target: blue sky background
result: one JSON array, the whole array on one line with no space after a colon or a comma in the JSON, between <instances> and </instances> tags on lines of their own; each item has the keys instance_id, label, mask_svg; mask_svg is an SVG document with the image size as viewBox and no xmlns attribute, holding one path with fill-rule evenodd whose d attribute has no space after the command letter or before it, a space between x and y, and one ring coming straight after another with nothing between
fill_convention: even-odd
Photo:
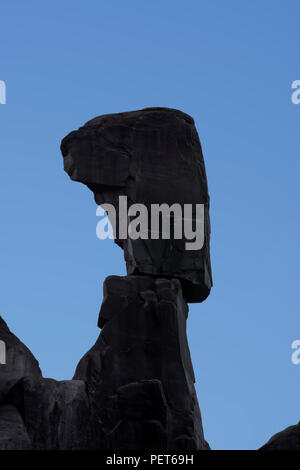
<instances>
[{"instance_id":1,"label":"blue sky background","mask_svg":"<svg viewBox=\"0 0 300 470\"><path fill-rule=\"evenodd\" d=\"M0 312L14 333L19 336L38 358L44 375L58 379L70 379L78 361L98 337L97 317L102 298L102 282L108 274L126 274L122 251L111 240L101 241L96 238L96 207L91 193L82 184L71 182L64 172L59 148L61 137L97 115L155 106L176 107L194 117L203 147L210 191L212 232L211 249L214 286L210 296L204 303L191 305L188 332L206 438L213 449L255 449L264 444L273 433L299 421L300 367L291 363L291 342L300 338L299 305L299 171L299 137L300 107L291 103L291 83L300 78L299 61L299 1L260 0L244 1L237 0L177 1L173 0L129 1L59 1L1 0L0 77L7 84L7 105L0 105L0 144L1 164L0 207L1 224L0 245Z\"/></svg>"}]
</instances>

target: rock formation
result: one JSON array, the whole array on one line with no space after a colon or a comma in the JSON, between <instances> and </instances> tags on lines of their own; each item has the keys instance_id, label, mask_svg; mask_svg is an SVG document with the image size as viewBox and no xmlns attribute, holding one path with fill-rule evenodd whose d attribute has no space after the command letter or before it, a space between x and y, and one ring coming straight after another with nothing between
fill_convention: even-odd
<instances>
[{"instance_id":1,"label":"rock formation","mask_svg":"<svg viewBox=\"0 0 300 470\"><path fill-rule=\"evenodd\" d=\"M204 163L198 135L191 117L179 111L165 108L149 108L144 110L97 117L63 139L61 146L65 169L73 180L82 182L91 189L98 204L110 203L115 207L120 196L127 196L129 204L142 204L151 211L152 204L178 204L183 208L200 204L204 207L204 231L203 246L190 251L185 248L189 237L177 238L172 232L167 240L161 227L157 233L150 227L148 236L135 239L120 235L119 229L125 218L127 226L131 216L118 210L118 224L114 226L116 241L124 251L128 275L124 277L110 276L105 280L98 322L101 332L95 344L79 362L73 380L61 381L43 378L37 362L30 352L8 329L4 322L0 321L0 337L7 345L7 364L0 367L0 449L45 449L158 450L202 450L210 448L204 439L200 411L194 386L195 381L186 334L187 302L201 302L208 296L212 285L209 248L210 229L209 218L209 200ZM186 214L183 210L181 223L190 220L197 225L199 213L192 211ZM169 213L170 221L176 222L176 215Z\"/></svg>"},{"instance_id":2,"label":"rock formation","mask_svg":"<svg viewBox=\"0 0 300 470\"><path fill-rule=\"evenodd\" d=\"M90 411L92 416L98 416L103 425L104 434L101 438L110 449L128 448L143 449L204 449L207 445L204 440L200 412L194 387L194 375L186 335L187 305L183 298L179 280L154 279L147 276L118 277L112 276L106 279L104 286L105 293L99 320L105 322L100 335L94 347L83 357L78 366L74 378L85 381L90 402ZM94 371L93 378L90 371Z\"/></svg>"},{"instance_id":3,"label":"rock formation","mask_svg":"<svg viewBox=\"0 0 300 470\"><path fill-rule=\"evenodd\" d=\"M271 437L269 441L263 446L259 449L264 451L273 450L295 450L300 451L300 422L296 425L292 425L280 432Z\"/></svg>"},{"instance_id":4,"label":"rock formation","mask_svg":"<svg viewBox=\"0 0 300 470\"><path fill-rule=\"evenodd\" d=\"M209 295L212 284L209 247L210 230L209 215L209 198L202 150L193 119L180 111L164 108L148 108L144 110L101 116L90 121L63 139L61 147L65 169L72 179L86 184L93 192L97 204L111 204L118 210L114 229L115 241L124 251L128 276L107 276L103 288L103 299L98 319L101 332L95 344L80 360L72 380L58 381L42 377L38 362L29 350L9 329L0 316L0 346L5 346L5 362L0 348L0 450L118 450L189 451L210 449L203 435L201 415L194 386L195 379L186 334L186 323L188 315L188 302L202 302ZM120 196L126 196L129 204L142 204L150 211L153 204L204 205L204 242L201 248L190 251L185 249L186 237L176 238L173 232L165 239L162 226L156 233L149 224L147 237L132 239L121 234L120 227L124 221L128 227L130 215L122 213L117 203ZM300 450L300 422L273 436L260 450ZM183 211L182 222L187 217L197 223L197 213L192 212L187 216ZM175 213L168 216L175 223Z\"/></svg>"},{"instance_id":5,"label":"rock formation","mask_svg":"<svg viewBox=\"0 0 300 470\"><path fill-rule=\"evenodd\" d=\"M6 348L6 365L0 365L0 404L3 402L5 397L9 391L19 380L25 376L30 376L35 379L41 378L42 374L37 361L27 347L12 334L9 329L4 320L0 316L0 340L4 341Z\"/></svg>"}]
</instances>

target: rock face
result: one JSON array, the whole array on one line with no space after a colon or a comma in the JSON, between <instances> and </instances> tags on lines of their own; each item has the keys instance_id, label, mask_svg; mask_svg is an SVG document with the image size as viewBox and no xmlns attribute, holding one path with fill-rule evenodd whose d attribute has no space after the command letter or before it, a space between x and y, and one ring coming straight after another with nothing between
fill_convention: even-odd
<instances>
[{"instance_id":1,"label":"rock face","mask_svg":"<svg viewBox=\"0 0 300 470\"><path fill-rule=\"evenodd\" d=\"M300 450L300 422L296 425L290 426L284 430L278 433L271 437L269 441L263 446L259 449L262 450Z\"/></svg>"},{"instance_id":2,"label":"rock face","mask_svg":"<svg viewBox=\"0 0 300 470\"><path fill-rule=\"evenodd\" d=\"M163 226L159 230L160 239L152 239L156 230L148 223L147 239L140 238L135 240L129 238L121 239L117 223L115 240L123 248L128 275L145 274L163 277L175 277L181 281L185 299L189 302L200 302L206 299L212 286L209 245L210 236L209 199L204 161L198 135L192 118L183 112L167 108L147 108L143 110L100 116L88 122L78 130L71 133L63 139L61 148L64 159L64 167L72 180L84 183L93 191L97 204L109 203L114 205L119 215L125 218L124 212L119 210L118 199L120 195L127 195L128 207L135 203L145 205L150 212L150 204L180 204L183 221L188 222L190 218L196 224L195 204L204 204L204 244L202 249L185 250L186 237L166 239L162 239ZM184 204L194 205L191 213L184 212Z\"/></svg>"}]
</instances>

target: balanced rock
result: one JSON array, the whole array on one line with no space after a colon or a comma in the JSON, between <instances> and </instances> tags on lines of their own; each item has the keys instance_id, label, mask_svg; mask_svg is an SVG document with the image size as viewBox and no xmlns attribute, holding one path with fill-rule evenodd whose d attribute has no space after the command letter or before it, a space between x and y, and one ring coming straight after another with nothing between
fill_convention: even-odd
<instances>
[{"instance_id":1,"label":"balanced rock","mask_svg":"<svg viewBox=\"0 0 300 470\"><path fill-rule=\"evenodd\" d=\"M107 203L117 209L118 223L114 224L115 240L124 250L128 277L109 276L104 283L104 294L98 320L101 330L98 340L79 362L73 380L59 381L42 377L37 361L30 352L8 329L0 318L0 339L7 348L7 364L0 364L0 449L28 448L38 450L61 450L65 449L187 451L210 449L204 438L200 411L194 385L195 379L186 334L187 302L201 302L208 296L212 285L209 248L210 231L209 214L209 200L204 163L199 138L191 117L179 111L166 108L149 108L139 111L100 116L66 137L61 144L65 169L72 179L86 184L94 193L96 202L107 210ZM147 224L141 237L124 236L123 223L131 224L132 213L119 207L121 197L128 204L146 208ZM167 207L169 212L161 214L162 225L148 224L148 214L152 214L153 205ZM202 223L202 242L198 247L197 230L199 219ZM179 238L176 230L183 224L184 231ZM163 224L169 221L169 231ZM190 232L185 230L189 223Z\"/></svg>"}]
</instances>

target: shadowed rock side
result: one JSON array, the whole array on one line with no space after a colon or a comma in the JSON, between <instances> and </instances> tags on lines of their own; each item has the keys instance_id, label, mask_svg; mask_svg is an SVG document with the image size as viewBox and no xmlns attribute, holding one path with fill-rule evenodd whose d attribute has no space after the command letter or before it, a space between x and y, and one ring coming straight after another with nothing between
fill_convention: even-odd
<instances>
[{"instance_id":1,"label":"shadowed rock side","mask_svg":"<svg viewBox=\"0 0 300 470\"><path fill-rule=\"evenodd\" d=\"M129 275L145 274L180 279L185 299L189 302L200 302L206 299L209 294L212 284L209 245L210 236L209 199L205 167L200 142L192 117L178 110L166 108L147 108L142 110L99 116L64 138L61 145L65 170L73 180L84 183L93 191L97 204L110 203L118 210L119 195L128 196L128 206L136 202L144 205L150 210L150 204L180 204L183 211L183 204L205 204L204 221L204 248L190 251L185 249L186 239L160 239L151 239L151 226L148 227L148 239L120 239L117 224L116 243L124 249L127 271ZM191 215L195 223L195 213Z\"/></svg>"},{"instance_id":2,"label":"shadowed rock side","mask_svg":"<svg viewBox=\"0 0 300 470\"><path fill-rule=\"evenodd\" d=\"M271 437L269 441L265 445L260 448L260 450L300 450L300 422L296 425L290 426L287 428Z\"/></svg>"},{"instance_id":3,"label":"shadowed rock side","mask_svg":"<svg viewBox=\"0 0 300 470\"><path fill-rule=\"evenodd\" d=\"M187 304L183 298L179 280L154 279L146 276L121 277L111 276L104 283L104 301L98 318L103 327L95 344L79 363L73 380L61 381L42 378L35 369L26 368L25 374L19 374L17 381L1 382L2 400L0 404L0 449L30 448L35 449L50 449L157 450L193 450L210 448L204 439L200 412L194 386L194 375L186 335ZM10 332L11 351L22 344ZM0 375L4 371L6 366L0 365ZM23 354L28 354L25 346ZM16 369L16 362L11 366Z\"/></svg>"}]
</instances>

